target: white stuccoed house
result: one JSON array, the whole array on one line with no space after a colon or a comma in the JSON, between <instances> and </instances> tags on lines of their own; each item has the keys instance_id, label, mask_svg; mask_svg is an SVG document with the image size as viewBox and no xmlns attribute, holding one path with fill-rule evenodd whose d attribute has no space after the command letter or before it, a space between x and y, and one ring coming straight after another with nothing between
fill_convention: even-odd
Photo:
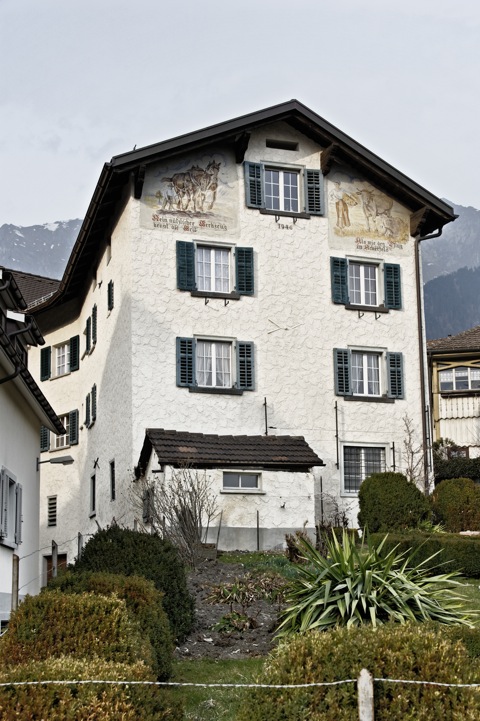
<instances>
[{"instance_id":1,"label":"white stuccoed house","mask_svg":"<svg viewBox=\"0 0 480 721\"><path fill-rule=\"evenodd\" d=\"M115 521L129 526L142 521L142 511L132 506L131 491L134 477L195 464L209 473L223 513L219 548L281 548L285 533L303 527L312 532L316 522L336 504L356 526L358 488L370 471L405 470L404 448L406 415L421 451L420 485L430 483L430 435L419 255L421 238L437 234L455 218L452 208L295 100L115 157L104 165L60 287L32 309L48 343L46 349L31 349L30 365L45 395L60 413L68 434L58 439L42 433L42 460L67 450L76 460L69 468L42 467L40 520L42 545L56 541L69 562L77 553L76 533L89 534Z\"/></svg>"},{"instance_id":2,"label":"white stuccoed house","mask_svg":"<svg viewBox=\"0 0 480 721\"><path fill-rule=\"evenodd\" d=\"M27 305L11 272L0 267L0 629L8 621L12 607L12 591L15 587L14 605L26 595L38 593L41 586L38 569L40 551L39 528L40 478L38 462L39 458L38 437L42 426L48 428L53 438L65 430L52 408L29 371L27 360L27 347L45 342L33 318L25 313ZM13 584L13 577L18 574L18 580ZM18 559L14 569L13 556Z\"/></svg>"}]
</instances>

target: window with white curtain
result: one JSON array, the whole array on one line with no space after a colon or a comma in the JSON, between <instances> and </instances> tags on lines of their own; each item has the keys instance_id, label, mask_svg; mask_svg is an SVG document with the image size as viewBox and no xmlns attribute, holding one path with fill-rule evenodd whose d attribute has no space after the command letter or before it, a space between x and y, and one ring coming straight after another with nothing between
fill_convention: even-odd
<instances>
[{"instance_id":1,"label":"window with white curtain","mask_svg":"<svg viewBox=\"0 0 480 721\"><path fill-rule=\"evenodd\" d=\"M380 395L380 375L379 354L352 351L351 356L352 384L352 390L354 395Z\"/></svg>"},{"instance_id":2,"label":"window with white curtain","mask_svg":"<svg viewBox=\"0 0 480 721\"><path fill-rule=\"evenodd\" d=\"M227 342L204 340L197 340L196 347L196 362L197 382L198 386L203 387L231 388L232 384L231 357L231 343Z\"/></svg>"},{"instance_id":3,"label":"window with white curtain","mask_svg":"<svg viewBox=\"0 0 480 721\"><path fill-rule=\"evenodd\" d=\"M208 247L197 245L196 252L196 271L197 289L201 291L219 292L230 293L230 249L226 248L220 248Z\"/></svg>"}]
</instances>

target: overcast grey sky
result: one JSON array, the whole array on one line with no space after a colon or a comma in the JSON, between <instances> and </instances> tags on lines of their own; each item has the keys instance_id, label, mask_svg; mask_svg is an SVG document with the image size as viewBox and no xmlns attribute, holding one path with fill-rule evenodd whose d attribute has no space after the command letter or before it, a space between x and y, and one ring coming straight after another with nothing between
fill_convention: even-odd
<instances>
[{"instance_id":1,"label":"overcast grey sky","mask_svg":"<svg viewBox=\"0 0 480 721\"><path fill-rule=\"evenodd\" d=\"M0 188L1 194L0 223L27 225L84 216L103 164L114 155L295 98L429 190L456 203L480 208L478 120L479 113L480 7L478 0L191 0L172 2L157 0L0 0Z\"/></svg>"}]
</instances>

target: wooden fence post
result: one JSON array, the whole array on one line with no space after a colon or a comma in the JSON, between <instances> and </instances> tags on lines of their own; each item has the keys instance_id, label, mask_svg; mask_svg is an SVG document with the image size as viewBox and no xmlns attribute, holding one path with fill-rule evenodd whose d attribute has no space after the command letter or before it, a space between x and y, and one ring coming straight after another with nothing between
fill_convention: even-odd
<instances>
[{"instance_id":1,"label":"wooden fence post","mask_svg":"<svg viewBox=\"0 0 480 721\"><path fill-rule=\"evenodd\" d=\"M357 683L358 705L359 721L374 721L374 695L373 678L369 671L362 668Z\"/></svg>"}]
</instances>

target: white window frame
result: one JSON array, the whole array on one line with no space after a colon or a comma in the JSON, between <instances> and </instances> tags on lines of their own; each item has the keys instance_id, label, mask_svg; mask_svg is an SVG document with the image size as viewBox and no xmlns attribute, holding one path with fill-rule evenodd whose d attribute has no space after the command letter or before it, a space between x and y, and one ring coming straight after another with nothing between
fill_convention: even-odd
<instances>
[{"instance_id":1,"label":"white window frame","mask_svg":"<svg viewBox=\"0 0 480 721\"><path fill-rule=\"evenodd\" d=\"M260 472L250 469L247 470L229 469L222 471L222 493L247 494L257 494L262 493L262 487L261 483L262 477ZM225 476L226 474L239 476L239 486L225 486ZM242 486L242 477L251 477L256 476L256 487L248 486Z\"/></svg>"},{"instance_id":2,"label":"white window frame","mask_svg":"<svg viewBox=\"0 0 480 721\"><path fill-rule=\"evenodd\" d=\"M0 474L0 543L16 549L21 542L21 533L23 520L22 513L22 486L17 481L16 477L6 468L2 466Z\"/></svg>"},{"instance_id":3,"label":"white window frame","mask_svg":"<svg viewBox=\"0 0 480 721\"><path fill-rule=\"evenodd\" d=\"M369 443L345 442L341 444L340 464L341 486L341 496L350 497L357 497L359 488L364 479L369 475L366 466L366 451L378 449L383 452L383 458L380 458L380 466L378 470L376 469L372 472L385 472L389 466L390 458L389 453L390 447L388 443ZM346 489L345 477L346 473L345 449L356 448L360 449L360 473L357 475L361 476L357 489Z\"/></svg>"},{"instance_id":4,"label":"white window frame","mask_svg":"<svg viewBox=\"0 0 480 721\"><path fill-rule=\"evenodd\" d=\"M297 214L301 211L302 196L301 187L303 174L300 167L278 166L268 163L264 163L264 182L265 210L293 213ZM285 183L286 175L293 175L297 177L296 192L296 209L287 206L291 204L293 196L287 197L286 189L294 186ZM269 178L268 173L278 173L278 195L268 191L275 185ZM279 207L273 207L272 199L278 199L278 203Z\"/></svg>"},{"instance_id":5,"label":"white window frame","mask_svg":"<svg viewBox=\"0 0 480 721\"><path fill-rule=\"evenodd\" d=\"M201 337L195 337L195 355L196 383L199 388L213 388L224 389L233 388L235 380L234 376L233 359L234 359L233 346L234 340L230 339ZM217 372L222 373L220 369L221 363L218 362L224 359L217 358L216 348L222 346L228 349L228 359L229 369L225 372L229 377L229 384L218 384ZM201 369L200 358L210 358L212 367L210 372L212 383L200 383L200 374L204 374L210 371ZM200 356L199 351L207 345L205 344L210 344L212 352L210 356Z\"/></svg>"},{"instance_id":6,"label":"white window frame","mask_svg":"<svg viewBox=\"0 0 480 721\"><path fill-rule=\"evenodd\" d=\"M233 246L209 244L207 241L205 243L201 242L195 242L195 272L197 291L212 293L231 293L233 285L232 281L233 255ZM217 275L217 267L215 255L217 253L227 254L227 263L222 263L222 269L227 265L227 273ZM199 259L201 254L209 254L209 258L207 263L203 263L204 266L208 264L210 268L210 274L207 281L207 276L204 274L200 275L200 261ZM226 287L217 287L218 283L217 281L226 282Z\"/></svg>"},{"instance_id":7,"label":"white window frame","mask_svg":"<svg viewBox=\"0 0 480 721\"><path fill-rule=\"evenodd\" d=\"M351 257L347 258L348 262L347 270L348 274L348 287L349 303L352 305L358 305L370 307L377 307L381 304L379 292L379 274L380 262L368 261ZM366 269L374 272L374 279L367 277ZM369 281L371 284L373 279L374 287L374 291L368 287ZM353 270L358 268L358 277L354 277ZM358 287L354 287L354 281L358 281ZM354 299L354 294L360 296ZM372 302L372 296L374 293L374 302Z\"/></svg>"},{"instance_id":8,"label":"white window frame","mask_svg":"<svg viewBox=\"0 0 480 721\"><path fill-rule=\"evenodd\" d=\"M385 355L382 351L358 349L351 349L352 396L361 396L380 397L382 394L382 384L384 372ZM355 364L356 356L361 356L361 364ZM360 382L362 385L362 390L358 389ZM358 368L362 372L355 372Z\"/></svg>"},{"instance_id":9,"label":"white window frame","mask_svg":"<svg viewBox=\"0 0 480 721\"><path fill-rule=\"evenodd\" d=\"M57 450L66 448L70 446L70 414L69 413L58 416L67 433L61 435L49 434L52 439L52 444L50 450Z\"/></svg>"},{"instance_id":10,"label":"white window frame","mask_svg":"<svg viewBox=\"0 0 480 721\"><path fill-rule=\"evenodd\" d=\"M55 377L59 377L70 373L70 341L56 345L54 346L55 358ZM64 362L60 363L60 359L63 351L63 361Z\"/></svg>"},{"instance_id":11,"label":"white window frame","mask_svg":"<svg viewBox=\"0 0 480 721\"><path fill-rule=\"evenodd\" d=\"M447 368L443 368L438 371L438 382L440 393L459 392L476 391L480 390L480 369L478 366L457 365ZM456 385L457 380L455 372L461 369L465 369L467 372L466 374L468 386L467 388L457 388ZM451 374L452 378L451 379L452 388L448 389L442 388L442 374ZM474 379L472 377L475 372L479 375L479 378ZM479 383L478 387L473 387L472 382Z\"/></svg>"}]
</instances>

